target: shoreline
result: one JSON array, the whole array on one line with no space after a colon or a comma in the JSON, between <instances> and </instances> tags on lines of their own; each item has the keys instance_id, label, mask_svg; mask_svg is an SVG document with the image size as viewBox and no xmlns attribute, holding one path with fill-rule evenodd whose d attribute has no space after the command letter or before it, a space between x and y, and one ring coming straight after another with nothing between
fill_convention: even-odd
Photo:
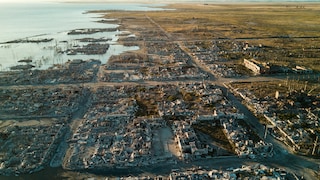
<instances>
[{"instance_id":1,"label":"shoreline","mask_svg":"<svg viewBox=\"0 0 320 180\"><path fill-rule=\"evenodd\" d=\"M152 4L150 5L157 4L279 4L286 3L293 4L298 3L298 4L302 3L311 4L319 4L320 2L318 1L266 1L247 1L227 1L229 2L223 1L210 1L206 2L202 1L157 1L156 3L152 2L142 1L133 1L135 2L123 0L124 1L110 1L106 2L102 0L91 1L85 0L83 1L62 1L58 3L81 3L90 4L94 3L103 4L111 3L128 4Z\"/></svg>"},{"instance_id":2,"label":"shoreline","mask_svg":"<svg viewBox=\"0 0 320 180\"><path fill-rule=\"evenodd\" d=\"M156 95L156 92L162 92L163 97L159 96L160 99L169 99L164 94L169 94L173 89L170 89L170 87L163 93L163 87L162 90L159 89L152 90L155 86L156 83L159 86L159 83L169 83L175 84L173 82L181 82L181 84L187 80L182 79L187 77L192 77L189 79L190 82L201 82L202 79L204 79L197 76L200 72L205 75L210 72L212 77L217 76L212 74L213 71L205 71L207 69L202 67L201 65L198 65L199 60L195 58L195 56L190 55L191 53L188 50L184 50L191 47L188 45L182 45L182 43L177 43L178 41L174 41L177 40L172 38L173 33L176 33L177 31L170 32L166 31L166 27L162 28L162 24L160 25L155 22L163 23L163 21L159 21L159 19L156 19L155 12L148 12L147 16L140 16L141 20L147 20L147 21L143 21L143 25L152 25L145 28L143 26L140 27L136 24L137 22L130 24L137 14L134 14L133 16L128 16L128 14L125 14L122 17L119 17L120 20L124 23L121 23L121 31L128 30L139 37L132 37L134 43L140 42L146 46L139 47L141 51L145 51L146 55L153 54L155 55L153 59L147 59L147 57L143 58L143 56L137 57L135 55L123 57L123 59L120 56L125 53L121 53L119 57L119 65L124 65L118 69L120 71L128 67L128 64L132 65L139 70L139 66L141 66L142 62L145 66L143 70L148 70L148 71L144 71L146 74L141 75L141 77L137 76L135 74L129 74L134 71L127 71L130 76L132 75L133 78L129 79L126 77L124 79L121 79L120 76L114 76L116 78L112 79L112 73L117 72L110 70L108 67L103 68L98 62L92 62L92 68L88 68L88 74L90 77L86 79L79 79L76 81L73 79L64 83L62 80L61 82L54 81L56 84L49 84L49 85L58 86L62 84L64 85L70 86L70 84L78 84L81 87L90 87L88 89L93 89L101 86L101 93L97 93L97 91L92 90L84 91L84 96L80 96L81 98L86 96L87 98L91 97L88 94L92 93L93 95L96 95L96 98L92 98L96 100L95 103L91 103L96 105L102 103L105 105L109 103L110 106L115 106L115 103L113 101L102 101L101 102L99 100L103 100L107 98L112 98L118 99L119 97L128 98L129 102L131 102L132 97L138 97L138 96L134 96L134 93L139 93L139 96L142 96L139 99L141 110L144 104L141 102L148 103L151 106L159 107L155 105L155 102L148 101L148 99L145 99L142 101L143 98L149 98L149 94L146 97L143 96L146 95L144 92L151 94L154 96ZM193 161L183 160L181 164L180 161L175 165L173 167L181 168L190 167L195 165L204 166L208 164L210 167L218 167L219 166L230 167L230 162L232 162L232 166L235 166L235 164L250 164L256 162L255 160L233 158L228 157L227 158L220 156L218 158L211 158L214 159L213 162L207 160L211 160L210 158L206 159L207 157L199 161L195 160ZM142 89L130 90L133 95L127 95L128 97L121 97L126 94L125 91L119 90L117 91L113 89L105 89L105 92L103 88L106 87L107 84L112 85L114 87L114 84L125 87L124 83L118 83L123 81L127 83L132 81L143 86L147 86L150 83L151 88L149 87L142 92ZM138 174L142 174L142 172L150 173L151 175L152 173L156 174L158 172L173 170L172 167L167 166L161 169L161 170L157 169L159 166L166 166L162 164L158 164L154 166L136 167L131 169L132 171L130 171L130 166L128 171L123 175L131 175L134 170L139 170ZM41 174L43 175L44 172L50 172L51 170L55 172L61 170L62 173L71 173L71 174L78 174L80 176L80 173L83 172L81 175L85 175L91 172L86 169L82 171L81 170L70 171L68 169L50 168L50 167L45 166L46 168L45 170L35 173L30 176L40 177ZM289 156L284 156L284 158L289 158L283 162L280 160L275 158L270 159L258 159L257 163L265 164L265 165L275 165L276 168L288 162L288 165L285 168L288 167L290 171L290 158ZM88 134L92 133L98 136L98 135L102 137L109 137L109 136L100 132L94 132L92 131L93 128L88 127L84 128L85 126L79 125L78 129L83 130L83 132L88 132ZM74 61L69 63L69 67L75 71L77 71L82 63L85 66L84 63L87 63L82 61ZM170 63L169 60L172 60L171 68L174 70L170 71L167 69L156 68L161 66L161 68L166 68L166 65L163 66L159 64L165 59ZM92 107L92 112L108 113L107 108L96 106L96 107ZM127 103L128 105L124 106L119 100L119 109L116 109L115 112L120 113L121 111L119 109L125 109L125 106L135 107L135 104ZM202 114L206 115L207 111L211 113L213 112L210 109L204 109L202 104L199 103L203 101L200 101L196 105L199 105L197 109L199 110L199 107L203 108ZM90 108L82 107L81 110L78 109L74 111L79 111L78 113L82 114L82 111L90 114ZM134 137L140 137L140 134L130 134L129 132L126 134L126 137L134 139ZM84 138L83 143L87 144L87 142L95 142L93 137L90 137L92 139ZM122 127L122 125L126 125L126 124L122 124L120 126L118 124L114 124L114 126L110 125L110 132L113 132L113 127ZM195 4L185 4L185 7L180 8L180 14L183 11L183 8L190 8L190 6ZM245 50L243 50L241 43L235 44L236 46L239 46L239 51L246 52ZM82 102L88 102L89 100L79 100L80 103L77 103L77 100L75 104L79 104L82 105L87 103ZM185 71L187 73L175 74L175 72L183 72L179 70L184 68L189 70ZM101 120L95 122L98 128L98 126L102 127L102 123L104 120ZM100 118L104 116L100 114L96 114L93 117L88 118L96 119L95 118ZM184 86L176 84L177 88L175 88L177 92L180 92L181 90L178 91L178 88L184 89ZM189 17L190 19L186 19L192 22L198 19L191 16ZM84 118L86 115L80 115L72 120L78 120L78 118ZM146 134L144 136L141 135L141 137L149 137L150 136L153 144L154 142L152 139L153 136ZM121 39L117 41L117 44L129 43L125 41L121 41ZM85 161L87 165L88 162L96 162L89 158ZM75 137L74 144L78 145L78 137ZM177 78L176 81L171 81L165 78ZM115 12L115 13L121 13L122 11L108 11L108 10L103 12ZM146 43L152 44L155 47L151 49L150 46L147 46ZM200 85L195 85L195 87L199 87L196 91L202 90ZM192 98L191 95L187 93L184 95L181 94L181 97L177 97L181 99L182 96L187 97L185 95L189 95ZM183 100L184 102L195 102L195 100ZM188 42L188 39L177 39L182 42L182 41ZM112 97L108 96L109 92L115 93ZM82 146L89 149L91 145L85 145ZM216 79L205 79L209 81L214 82ZM120 133L117 138L120 139L122 138L122 134ZM88 154L89 151L85 151L86 149L82 149L85 154ZM101 170L98 168L93 170L93 171L99 172ZM80 71L81 74L74 77L80 77L84 73ZM133 13L145 13L140 11L135 11ZM115 128L115 133L122 132L120 130L119 131ZM299 159L295 159L301 156L297 156L292 158L298 161ZM154 112L152 110L151 113L148 111L148 108L145 112L149 112L149 115ZM162 76L165 73L169 75L168 77ZM187 24L185 21L181 21L183 25ZM141 81L136 81L136 78L141 78ZM24 84L20 84L20 86L26 88ZM142 80L142 78L150 78L149 81L147 79ZM21 175L21 177L27 177L28 175ZM75 157L81 157L77 153ZM63 177L63 174L59 174L59 177ZM154 100L156 98L150 97L150 99ZM88 124L93 124L94 122L88 122ZM212 94L212 97L216 97L215 94ZM159 54L159 51L161 51L161 47L163 51ZM206 90L209 86L204 86ZM146 124L141 123L141 127ZM104 147L102 149L107 149L108 152L108 148ZM39 83L44 86L45 83ZM189 89L185 88L186 90L184 92L188 91ZM107 96L98 96L104 94ZM100 173L95 173L96 175L100 175ZM38 103L35 107L40 106ZM126 128L130 129L131 125ZM60 97L68 97L69 95ZM105 168L100 166L101 168L105 170ZM111 84L115 79L114 84ZM226 97L229 100L227 102L232 100ZM179 6L180 4L177 4L175 6ZM105 77L109 77L110 79L107 79ZM110 14L108 14L105 17L109 16ZM301 164L296 165L304 166ZM117 16L112 14L111 16ZM200 45L195 43L194 45ZM156 67L153 70L152 67ZM95 68L94 71L90 71ZM161 71L161 73L155 74ZM80 92L78 90L76 94ZM194 111L190 108L190 111ZM100 156L104 157L104 154ZM99 161L96 161L98 165ZM116 171L122 171L117 169ZM211 84L210 88L213 87ZM50 97L55 95L47 96ZM279 156L283 155L280 153ZM226 7L221 5L221 7ZM137 27L142 29L137 29ZM170 52L170 50L175 50ZM175 56L170 55L175 54ZM54 76L58 78L59 76ZM31 84L31 86L36 84ZM134 102L137 101L136 98ZM6 100L10 102L11 100ZM143 115L148 115L148 113ZM134 116L139 116L135 114ZM247 129L252 129L252 127ZM149 130L145 128L144 130ZM79 162L76 160L74 162ZM137 51L134 52L137 54ZM192 63L194 66L191 66ZM45 79L48 80L48 77ZM112 138L115 137L112 135ZM189 38L189 42L191 42ZM111 63L111 61L107 61ZM236 109L239 110L238 107ZM180 112L178 110L176 112ZM136 121L140 123L140 121ZM132 145L130 143L127 144ZM149 148L149 146L145 146ZM146 148L146 150L150 150ZM293 168L291 167L291 171ZM312 169L310 168L306 170ZM206 41L209 42L210 40ZM219 164L222 163L223 165ZM169 49L169 52L167 51ZM181 77L181 79L178 78ZM96 111L98 109L99 111ZM133 113L133 112L127 111ZM221 158L222 160L219 160Z\"/></svg>"}]
</instances>

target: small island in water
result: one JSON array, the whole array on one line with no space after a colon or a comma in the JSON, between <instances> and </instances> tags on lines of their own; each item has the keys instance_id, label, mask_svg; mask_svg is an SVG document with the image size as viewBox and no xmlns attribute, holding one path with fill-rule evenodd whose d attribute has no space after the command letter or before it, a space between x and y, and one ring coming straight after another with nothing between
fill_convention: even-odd
<instances>
[{"instance_id":1,"label":"small island in water","mask_svg":"<svg viewBox=\"0 0 320 180\"><path fill-rule=\"evenodd\" d=\"M318 59L320 55L320 26L316 18L320 9L320 3L243 3L185 2L166 5L154 11L93 10L88 13L102 16L97 24L108 26L113 22L115 27L79 28L60 33L52 38L47 35L2 43L0 48L5 49L27 47L37 47L42 55L19 57L9 69L2 67L0 74L0 179L7 179L17 176L28 179L49 176L56 179L77 177L81 178L110 179L283 179L319 179L320 131L319 125L320 91L319 83L320 79Z\"/></svg>"}]
</instances>

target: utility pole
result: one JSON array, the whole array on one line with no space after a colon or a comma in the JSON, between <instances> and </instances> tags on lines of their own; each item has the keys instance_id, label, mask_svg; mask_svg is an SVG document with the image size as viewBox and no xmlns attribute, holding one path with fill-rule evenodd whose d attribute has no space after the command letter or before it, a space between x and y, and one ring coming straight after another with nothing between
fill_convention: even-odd
<instances>
[{"instance_id":1,"label":"utility pole","mask_svg":"<svg viewBox=\"0 0 320 180\"><path fill-rule=\"evenodd\" d=\"M267 132L269 128L274 128L276 126L270 125L266 125L264 136L264 138L265 140L267 136Z\"/></svg>"},{"instance_id":2,"label":"utility pole","mask_svg":"<svg viewBox=\"0 0 320 180\"><path fill-rule=\"evenodd\" d=\"M308 81L305 81L304 93L305 91L306 93L307 85Z\"/></svg>"},{"instance_id":3,"label":"utility pole","mask_svg":"<svg viewBox=\"0 0 320 180\"><path fill-rule=\"evenodd\" d=\"M316 140L315 140L313 149L312 154L313 156L314 154L316 149L318 138L318 136L316 136Z\"/></svg>"},{"instance_id":4,"label":"utility pole","mask_svg":"<svg viewBox=\"0 0 320 180\"><path fill-rule=\"evenodd\" d=\"M264 139L266 139L267 133L268 128L266 124L265 128Z\"/></svg>"}]
</instances>

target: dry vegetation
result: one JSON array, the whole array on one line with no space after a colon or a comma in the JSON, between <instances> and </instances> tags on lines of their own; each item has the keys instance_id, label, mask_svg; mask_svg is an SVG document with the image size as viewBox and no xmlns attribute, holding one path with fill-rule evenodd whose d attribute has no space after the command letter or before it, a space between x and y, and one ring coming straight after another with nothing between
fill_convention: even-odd
<instances>
[{"instance_id":1,"label":"dry vegetation","mask_svg":"<svg viewBox=\"0 0 320 180\"><path fill-rule=\"evenodd\" d=\"M146 14L151 17L170 33L176 33L183 32L181 36L194 38L216 37L219 38L261 38L282 36L303 37L307 36L310 37L320 35L319 31L320 25L317 21L320 17L320 8L319 4L315 5L310 4L305 6L302 8L296 8L296 6L279 4L273 5L267 5L255 4L251 5L247 4L228 5L224 4L220 5L194 5L196 4L186 5L177 4L169 6L178 10L177 11L151 12L147 12ZM185 33L189 33L195 36L190 36Z\"/></svg>"},{"instance_id":2,"label":"dry vegetation","mask_svg":"<svg viewBox=\"0 0 320 180\"><path fill-rule=\"evenodd\" d=\"M197 133L201 132L205 134L209 135L212 140L213 141L220 147L224 149L230 153L234 153L234 149L227 138L223 131L223 127L219 125L213 125L209 123L203 122L199 122L201 123L193 124L193 127Z\"/></svg>"},{"instance_id":3,"label":"dry vegetation","mask_svg":"<svg viewBox=\"0 0 320 180\"><path fill-rule=\"evenodd\" d=\"M269 48L254 55L257 59L283 65L302 65L316 70L320 70L319 62L320 52L320 25L318 21L320 18L320 3L311 4L297 5L293 3L281 4L211 4L205 5L193 3L195 4L171 4L167 7L174 10L144 12L120 11L113 11L106 15L107 18L114 18L119 20L120 29L132 31L138 35L143 31L154 31L155 27L146 17L148 16L161 26L166 31L171 34L174 40L183 40L190 41L199 40L226 39L232 41L245 41L255 45L261 44Z\"/></svg>"},{"instance_id":4,"label":"dry vegetation","mask_svg":"<svg viewBox=\"0 0 320 180\"><path fill-rule=\"evenodd\" d=\"M275 93L277 90L281 94L287 94L291 89L291 91L295 90L300 91L304 91L308 94L316 96L320 93L320 85L317 83L311 83L306 81L300 80L282 80L284 81L279 81L259 82L250 83L252 82L244 82L232 83L232 86L237 89L246 89L251 92L258 98L264 98L268 96L271 97L275 97Z\"/></svg>"}]
</instances>

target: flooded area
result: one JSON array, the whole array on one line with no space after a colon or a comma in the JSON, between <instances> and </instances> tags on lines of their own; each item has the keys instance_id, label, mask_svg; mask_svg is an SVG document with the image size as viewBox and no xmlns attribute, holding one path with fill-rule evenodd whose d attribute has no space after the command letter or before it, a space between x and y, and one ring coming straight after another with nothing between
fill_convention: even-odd
<instances>
[{"instance_id":1,"label":"flooded area","mask_svg":"<svg viewBox=\"0 0 320 180\"><path fill-rule=\"evenodd\" d=\"M161 8L156 8L141 4L107 4L93 3L89 4L77 3L49 3L25 4L3 3L0 8L0 22L2 25L0 32L0 71L17 70L22 68L47 69L52 66L62 64L70 60L79 59L87 60L90 59L100 60L104 65L111 55L117 55L125 51L136 50L140 48L134 46L130 47L117 44L118 37L122 32L117 30L118 25L115 20L107 20L100 18L101 14L85 13L91 10L141 10L145 11L154 10L161 10ZM108 45L105 53L92 53L88 54L84 53L72 54L66 50L88 45L93 43L98 44ZM71 33L79 30L97 31L87 33ZM105 28L109 31L104 31Z\"/></svg>"},{"instance_id":2,"label":"flooded area","mask_svg":"<svg viewBox=\"0 0 320 180\"><path fill-rule=\"evenodd\" d=\"M33 75L39 73L48 73L58 77L50 72L56 71L61 74L62 69L58 72L59 67L68 67L80 72L82 77L85 73L79 66L92 69L97 68L101 64L107 63L110 57L114 55L118 55L126 51L132 51L140 49L135 45L122 45L117 42L119 38L131 37L136 36L129 31L121 32L118 28L117 20L111 19L111 20L100 18L101 14L85 13L91 10L141 10L145 11L152 10L159 10L162 8L154 8L139 4L101 4L97 3L89 4L80 4L69 3L65 4L53 3L30 4L1 4L0 11L0 22L2 25L0 32L0 71L9 71L2 74L19 72L14 70L25 70L29 69L45 70L47 71L33 71L28 75ZM16 175L3 173L0 177L0 179L43 179L43 177L50 177L50 179L57 179L74 177L78 172L69 172L68 170L62 169L61 164L67 147L66 140L70 136L68 126L65 126L67 119L57 116L44 118L41 112L38 117L32 118L30 117L23 120L18 117L4 116L0 123L0 129L4 138L2 142L6 143L1 148L4 153L1 154L1 158L14 149L18 149L24 152L33 151L37 153L26 153L26 155L16 154L20 157L12 159L14 160L9 162L15 164L21 156L27 160L22 162L22 170L20 176L17 169ZM13 134L12 139L8 139L7 129L18 132ZM37 158L43 166L33 165L29 165ZM44 103L36 103L32 108L41 108ZM22 99L21 104L29 103L30 100ZM6 146L11 143L20 145L18 147ZM33 117L36 113L32 110L30 115ZM0 169L3 169L5 163L1 163ZM47 96L57 93L52 91ZM14 155L12 154L7 156L11 159ZM39 96L44 92L39 92ZM59 110L54 112L59 114ZM28 168L33 169L28 172ZM49 103L50 109L52 104ZM8 94L7 90L4 94ZM79 104L83 104L82 100ZM46 79L49 77L45 75ZM55 154L53 157L51 153Z\"/></svg>"},{"instance_id":3,"label":"flooded area","mask_svg":"<svg viewBox=\"0 0 320 180\"><path fill-rule=\"evenodd\" d=\"M140 49L139 47L131 46L133 47L123 46L116 43L118 39L117 35L122 32L116 31L114 32L100 32L93 34L69 35L65 32L54 34L56 35L39 36L35 38L28 38L28 40L33 40L46 39L48 38L53 39L49 42L31 43L24 42L18 43L8 43L0 45L0 54L1 64L0 69L5 71L10 69L10 67L18 65L25 64L24 60L30 60L28 64L32 65L37 69L46 69L55 65L63 64L69 60L80 59L86 60L93 59L100 60L103 64L106 63L110 56L120 54L121 52ZM105 53L93 54L77 53L79 54L71 54L67 53L68 49L72 49L78 47L85 46L93 42L82 42L80 41L86 38L100 39L104 37L105 41L101 42L95 44L104 44L109 45L107 50Z\"/></svg>"},{"instance_id":4,"label":"flooded area","mask_svg":"<svg viewBox=\"0 0 320 180\"><path fill-rule=\"evenodd\" d=\"M296 32L287 25L279 26L279 22L287 22L287 15L299 11L292 26L307 31L298 21L302 14L310 19L315 13L308 14L309 9L276 5L238 4L234 5L186 4L171 4L166 6L177 10L145 12L156 9L136 4L69 3L63 4L48 3L28 5L24 4L10 5L0 3L0 65L0 113L0 179L107 179L263 179L320 179L318 158L320 153L318 128L319 100L319 72L302 64L290 63L299 60L314 60L317 54L316 45L304 50L297 42L307 42L316 36L305 35L292 37L286 32ZM275 64L267 62L270 56L279 61L283 56L283 64ZM280 18L275 22L265 22L265 16L271 19ZM266 23L266 27L257 26L262 22ZM285 35L271 34L282 31ZM253 21L257 27L250 27ZM298 81L292 78L299 77Z\"/></svg>"}]
</instances>

